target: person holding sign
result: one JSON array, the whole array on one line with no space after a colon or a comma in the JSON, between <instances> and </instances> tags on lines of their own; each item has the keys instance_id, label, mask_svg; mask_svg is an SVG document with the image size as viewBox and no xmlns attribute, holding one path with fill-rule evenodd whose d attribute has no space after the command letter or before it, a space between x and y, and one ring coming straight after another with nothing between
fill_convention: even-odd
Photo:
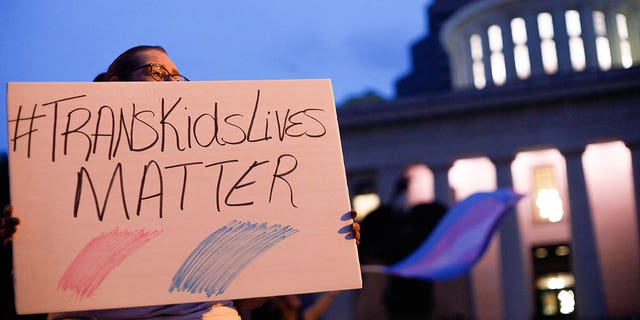
<instances>
[{"instance_id":1,"label":"person holding sign","mask_svg":"<svg viewBox=\"0 0 640 320\"><path fill-rule=\"evenodd\" d=\"M256 298L231 301L210 301L194 303L112 309L84 311L55 314L50 314L48 319L159 319L241 319L237 310L249 310L265 302L269 298ZM129 49L116 58L106 71L97 76L93 81L189 81L186 77L180 74L174 63L163 48L158 46L138 46ZM10 238L16 231L16 226L20 220L10 217L11 211L10 207L0 221L0 234L2 242L8 242ZM358 223L353 223L350 229L357 244L360 236ZM356 216L352 212L352 217Z\"/></svg>"}]
</instances>

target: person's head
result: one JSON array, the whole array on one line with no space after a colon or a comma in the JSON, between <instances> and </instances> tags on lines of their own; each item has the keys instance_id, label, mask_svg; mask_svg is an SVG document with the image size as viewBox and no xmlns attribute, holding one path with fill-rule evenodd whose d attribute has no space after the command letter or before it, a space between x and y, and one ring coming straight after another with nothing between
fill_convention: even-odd
<instances>
[{"instance_id":1,"label":"person's head","mask_svg":"<svg viewBox=\"0 0 640 320\"><path fill-rule=\"evenodd\" d=\"M156 46L141 45L128 49L114 60L106 72L97 76L93 81L175 81L188 80L187 78L179 74L175 65L168 55L164 48Z\"/></svg>"}]
</instances>

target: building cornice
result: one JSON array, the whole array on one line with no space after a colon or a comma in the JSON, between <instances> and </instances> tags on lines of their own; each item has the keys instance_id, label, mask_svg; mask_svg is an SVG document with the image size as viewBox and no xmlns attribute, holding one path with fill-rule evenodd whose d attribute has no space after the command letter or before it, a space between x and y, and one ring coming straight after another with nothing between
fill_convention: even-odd
<instances>
[{"instance_id":1,"label":"building cornice","mask_svg":"<svg viewBox=\"0 0 640 320\"><path fill-rule=\"evenodd\" d=\"M338 110L339 125L342 130L355 130L401 123L409 123L444 117L468 116L473 113L487 112L497 109L511 110L526 106L548 104L549 102L566 100L571 101L596 98L601 95L630 94L636 95L640 93L640 67L602 72L586 72L539 77L513 83L500 87L490 87L482 90L470 89L410 97L375 105L363 105Z\"/></svg>"}]
</instances>

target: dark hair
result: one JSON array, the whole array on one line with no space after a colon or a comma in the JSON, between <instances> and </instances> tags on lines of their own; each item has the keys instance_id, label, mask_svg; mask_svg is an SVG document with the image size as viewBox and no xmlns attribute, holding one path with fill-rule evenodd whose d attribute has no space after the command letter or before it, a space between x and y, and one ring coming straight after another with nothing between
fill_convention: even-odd
<instances>
[{"instance_id":1,"label":"dark hair","mask_svg":"<svg viewBox=\"0 0 640 320\"><path fill-rule=\"evenodd\" d=\"M149 50L158 50L167 53L165 49L161 46L139 45L141 46L132 47L121 54L112 62L107 71L107 72L99 74L93 81L107 81L115 76L121 81L127 81L129 78L129 71L139 66L139 61L135 55L139 52Z\"/></svg>"},{"instance_id":2,"label":"dark hair","mask_svg":"<svg viewBox=\"0 0 640 320\"><path fill-rule=\"evenodd\" d=\"M107 81L106 76L106 72L103 72L99 74L93 79L93 82L102 82Z\"/></svg>"}]
</instances>

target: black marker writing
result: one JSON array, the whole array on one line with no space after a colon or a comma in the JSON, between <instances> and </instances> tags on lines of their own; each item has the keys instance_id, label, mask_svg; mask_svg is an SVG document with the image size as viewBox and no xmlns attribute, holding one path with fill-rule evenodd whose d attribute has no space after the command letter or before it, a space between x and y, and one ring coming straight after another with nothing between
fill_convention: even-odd
<instances>
[{"instance_id":1,"label":"black marker writing","mask_svg":"<svg viewBox=\"0 0 640 320\"><path fill-rule=\"evenodd\" d=\"M97 215L99 221L103 220L109 196L113 187L114 181L118 178L120 189L120 195L126 219L130 219L128 212L126 201L122 169L122 164L118 163L115 168L111 177L103 202L102 206L99 205L98 195L94 186L91 176L86 168L82 166L77 175L77 180L73 214L77 218L82 194L84 177L86 177L89 184L92 197L93 198Z\"/></svg>"},{"instance_id":2,"label":"black marker writing","mask_svg":"<svg viewBox=\"0 0 640 320\"><path fill-rule=\"evenodd\" d=\"M297 208L294 200L295 186L291 179L298 166L298 160L292 154L281 154L276 159L253 161L249 163L235 159L230 159L208 163L198 162L181 163L163 166L156 160L150 160L142 167L141 174L137 175L127 170L122 163L117 163L112 171L91 172L84 166L78 171L73 209L73 215L77 218L81 207L87 198L93 203L99 221L102 221L109 210L124 210L124 218L131 220L126 196L133 187L138 189L135 212L137 216L142 216L143 205L150 201L157 203L144 211L154 210L159 219L164 218L163 207L174 204L165 204L167 185L181 185L179 209L184 211L185 201L191 191L205 198L198 200L207 202L211 200L216 212L222 212L226 207L249 206L254 205L258 199L262 205L270 204L276 195L286 199L292 207ZM213 197L202 190L192 190L186 187L194 180L199 180L197 185L208 184L214 192ZM182 174L179 181L165 180L166 170L170 170L182 167ZM135 186L126 186L123 176L132 177L140 183ZM114 190L119 190L119 197L114 200L118 205L108 205L111 195ZM108 186L96 186L95 181L108 181ZM213 168L214 178L207 174L208 168ZM284 185L286 192L277 185ZM263 183L257 183L261 178ZM97 190L106 190L101 193Z\"/></svg>"},{"instance_id":3,"label":"black marker writing","mask_svg":"<svg viewBox=\"0 0 640 320\"><path fill-rule=\"evenodd\" d=\"M15 124L13 136L10 140L13 144L13 151L15 152L17 149L17 143L20 138L27 136L27 158L30 158L31 154L31 150L32 134L38 130L34 128L34 120L41 118L46 116L41 114L36 115L37 104L34 104L32 111L32 116L24 118L21 117L22 109L22 105L19 106L18 113L15 119L9 119L8 122L10 123L14 122ZM26 131L28 132L20 133L20 123L25 120L29 120L29 129Z\"/></svg>"}]
</instances>

